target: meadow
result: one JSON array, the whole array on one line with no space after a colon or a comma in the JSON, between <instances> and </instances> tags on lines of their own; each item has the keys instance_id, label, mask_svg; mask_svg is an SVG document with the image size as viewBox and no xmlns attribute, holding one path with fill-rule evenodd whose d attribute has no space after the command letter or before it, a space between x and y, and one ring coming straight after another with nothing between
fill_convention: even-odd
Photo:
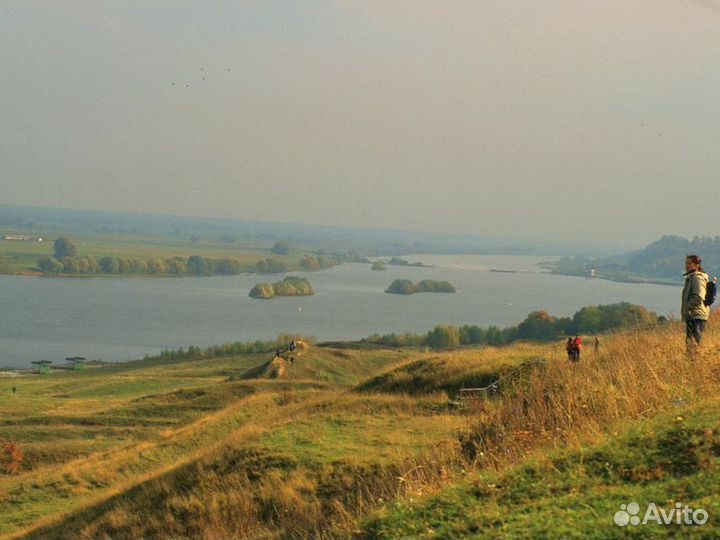
<instances>
[{"instance_id":1,"label":"meadow","mask_svg":"<svg viewBox=\"0 0 720 540\"><path fill-rule=\"evenodd\" d=\"M267 243L250 241L242 241L224 242L219 239L191 239L185 236L169 235L152 235L120 233L109 233L103 234L89 231L69 236L77 248L79 256L96 258L113 257L146 261L153 259L167 260L176 257L186 259L193 255L214 259L231 259L238 262L242 272L254 272L259 261L271 258L284 263L289 271L298 270L303 256L308 254L297 249L286 255L279 255L271 252L272 242ZM38 259L53 256L53 241L58 235L45 236L41 233L33 233L43 238L42 242L34 241L0 240L0 274L42 275L37 268ZM27 231L5 231L14 234L32 234ZM105 278L109 274L97 274Z\"/></svg>"},{"instance_id":2,"label":"meadow","mask_svg":"<svg viewBox=\"0 0 720 540\"><path fill-rule=\"evenodd\" d=\"M0 534L8 538L308 538L587 537L606 538L668 535L664 526L620 529L612 520L621 503L631 500L681 501L703 506L711 516L708 525L672 530L685 537L717 537L720 438L720 400L717 362L720 337L714 320L701 356L692 361L686 359L681 329L675 324L606 336L598 353L587 349L579 365L569 365L561 344L519 342L509 346L433 351L417 348L390 348L364 343L336 343L303 348L292 364L264 353L177 360L144 360L71 371L0 378L0 438L15 443L24 454L16 474L0 473ZM500 393L458 405L459 389L488 384L500 377Z\"/></svg>"}]
</instances>

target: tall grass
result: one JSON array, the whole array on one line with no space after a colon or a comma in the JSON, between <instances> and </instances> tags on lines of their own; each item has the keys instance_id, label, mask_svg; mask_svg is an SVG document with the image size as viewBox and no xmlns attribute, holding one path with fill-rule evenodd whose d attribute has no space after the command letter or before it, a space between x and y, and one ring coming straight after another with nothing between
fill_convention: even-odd
<instances>
[{"instance_id":1,"label":"tall grass","mask_svg":"<svg viewBox=\"0 0 720 540\"><path fill-rule=\"evenodd\" d=\"M683 327L678 325L606 336L598 353L586 349L579 364L568 364L561 346L519 345L508 348L421 356L396 364L372 385L355 387L373 392L316 392L296 400L288 385L287 396L247 396L239 407L263 400L255 418L220 441L174 463L129 482L70 514L23 533L31 537L128 538L335 538L355 535L358 521L370 511L392 500L428 495L456 482L469 467L501 467L542 449L585 441L599 433L613 431L619 423L651 415L720 391L716 354L720 343L717 316L710 323L703 348L696 358L686 356ZM501 393L467 413L467 426L458 437L440 429L449 412L442 408L445 377L456 385L468 370L482 374L486 362L498 374L528 358L544 356L544 365L533 365L501 383ZM432 431L436 445L415 451L426 433L408 435L405 441L391 437L381 438L362 426L378 426L394 434L400 424L413 424ZM320 428L330 415L342 420L338 438L322 439ZM200 436L202 420L172 431L172 441ZM115 465L133 462L144 448L137 445L112 458ZM393 459L380 460L378 446L393 441L400 449ZM437 392L431 396L412 397L407 385ZM293 436L268 438L282 429L294 429ZM438 414L436 422L419 423L417 417ZM91 468L100 466L107 467L107 461L98 460ZM370 417L373 421L362 425L357 419ZM399 390L400 395L378 393Z\"/></svg>"},{"instance_id":2,"label":"tall grass","mask_svg":"<svg viewBox=\"0 0 720 540\"><path fill-rule=\"evenodd\" d=\"M533 360L548 352L547 344L519 343L509 348L487 347L479 349L415 355L391 366L383 372L367 379L354 388L359 392L377 392L416 395L428 394L443 391L453 399L461 388L483 387L493 382L503 374L515 370L520 364Z\"/></svg>"},{"instance_id":3,"label":"tall grass","mask_svg":"<svg viewBox=\"0 0 720 540\"><path fill-rule=\"evenodd\" d=\"M569 364L558 356L541 367L533 367L523 376L508 382L497 401L485 401L478 409L469 431L460 438L465 455L480 465L496 465L523 456L530 450L544 444L566 444L608 429L617 423L656 413L710 394L716 394L720 388L717 354L720 317L714 316L699 354L692 356L687 354L684 338L684 329L678 323L650 331L620 333L609 339L598 354L586 350L580 364Z\"/></svg>"}]
</instances>

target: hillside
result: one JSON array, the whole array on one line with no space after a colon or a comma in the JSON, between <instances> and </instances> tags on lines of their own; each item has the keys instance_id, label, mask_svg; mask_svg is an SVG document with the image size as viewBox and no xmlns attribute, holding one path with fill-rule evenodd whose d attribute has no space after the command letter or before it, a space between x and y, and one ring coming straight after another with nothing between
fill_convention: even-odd
<instances>
[{"instance_id":1,"label":"hillside","mask_svg":"<svg viewBox=\"0 0 720 540\"><path fill-rule=\"evenodd\" d=\"M677 236L667 235L639 250L618 256L594 258L584 256L564 257L543 265L554 273L570 275L591 276L619 281L638 282L653 282L671 284L681 284L685 257L689 254L701 255L705 269L713 275L720 273L720 237L696 237L691 240Z\"/></svg>"},{"instance_id":2,"label":"hillside","mask_svg":"<svg viewBox=\"0 0 720 540\"><path fill-rule=\"evenodd\" d=\"M368 393L375 392L420 395L444 392L450 398L454 398L461 388L483 387L489 385L500 377L517 368L520 364L544 357L548 350L548 344L530 344L522 343L510 348L487 347L481 350L473 349L449 353L428 354L418 358L415 355L400 365L393 366L386 371L367 379L355 387L355 391Z\"/></svg>"},{"instance_id":3,"label":"hillside","mask_svg":"<svg viewBox=\"0 0 720 540\"><path fill-rule=\"evenodd\" d=\"M402 503L376 513L362 524L365 538L607 538L709 538L717 535L720 506L717 496L720 476L720 398L709 398L684 408L681 415L671 412L626 428L616 435L604 434L594 443L587 446L555 451L526 460L522 465L498 472L478 472L438 494L416 503ZM673 508L671 501L678 501L692 509L704 509L713 521L704 526L646 524L621 528L615 524L614 517L621 504L635 501L641 507L639 517L644 518L649 504Z\"/></svg>"},{"instance_id":4,"label":"hillside","mask_svg":"<svg viewBox=\"0 0 720 540\"><path fill-rule=\"evenodd\" d=\"M14 441L24 453L20 474L0 474L0 536L11 538L221 538L575 537L594 530L597 538L657 533L643 527L619 529L612 520L621 503L676 500L703 507L714 517L720 509L711 497L720 487L717 472L720 395L717 366L720 320L712 323L705 352L692 366L684 357L681 329L673 325L651 330L606 336L599 354L587 351L579 366L568 366L561 344L520 343L500 348L487 347L427 352L423 349L367 347L347 343L303 348L292 363L269 354L128 363L72 372L0 379L0 438ZM458 389L487 383L501 377L500 394L453 407ZM682 530L683 536L716 537L720 529L712 518L706 526Z\"/></svg>"}]
</instances>

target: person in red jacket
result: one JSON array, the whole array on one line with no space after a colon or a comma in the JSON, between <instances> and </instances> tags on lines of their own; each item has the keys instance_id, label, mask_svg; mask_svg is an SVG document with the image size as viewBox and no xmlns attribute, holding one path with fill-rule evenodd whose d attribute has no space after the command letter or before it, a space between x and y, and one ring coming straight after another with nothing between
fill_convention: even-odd
<instances>
[{"instance_id":1,"label":"person in red jacket","mask_svg":"<svg viewBox=\"0 0 720 540\"><path fill-rule=\"evenodd\" d=\"M580 354L582 347L582 340L577 334L573 341L573 360L577 363L580 359Z\"/></svg>"}]
</instances>

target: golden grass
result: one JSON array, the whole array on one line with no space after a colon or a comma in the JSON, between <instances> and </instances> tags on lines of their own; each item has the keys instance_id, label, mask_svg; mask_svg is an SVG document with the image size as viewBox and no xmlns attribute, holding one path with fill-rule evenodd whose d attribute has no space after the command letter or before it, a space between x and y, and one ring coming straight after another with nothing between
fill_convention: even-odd
<instances>
[{"instance_id":1,"label":"golden grass","mask_svg":"<svg viewBox=\"0 0 720 540\"><path fill-rule=\"evenodd\" d=\"M332 351L303 356L304 366L291 377L243 382L258 385L258 391L188 424L163 430L157 438L94 454L89 459L23 475L23 482L63 482L84 501L14 533L12 537L149 538L324 538L352 536L361 517L389 500L430 495L459 480L470 467L500 467L552 446L581 443L612 430L620 422L653 415L676 404L719 394L718 360L720 319L711 320L702 352L695 360L686 357L683 328L677 325L604 337L600 353L585 350L580 364L569 364L560 345L528 344L441 353L404 352L408 357L385 368L393 357L385 351L376 367L400 386L409 382L418 363L440 382L463 381L468 372L506 373L529 359L544 358L544 366L526 367L516 376L503 380L501 394L464 413L449 412L446 393L365 393L343 390L354 375L336 376L334 385L310 388L299 384L317 383L317 374L343 362L355 363L354 350L335 357ZM108 487L98 493L91 490L87 480L100 478ZM150 458L160 460L147 470L137 466Z\"/></svg>"},{"instance_id":2,"label":"golden grass","mask_svg":"<svg viewBox=\"0 0 720 540\"><path fill-rule=\"evenodd\" d=\"M455 398L461 388L472 388L486 386L503 374L516 368L523 363L548 356L553 349L546 344L528 343L517 343L510 347L484 347L480 349L461 349L456 351L427 353L410 353L408 357L391 365L377 375L367 379L354 388L361 392L386 392L400 394L419 395L444 391L450 398Z\"/></svg>"},{"instance_id":3,"label":"golden grass","mask_svg":"<svg viewBox=\"0 0 720 540\"><path fill-rule=\"evenodd\" d=\"M248 444L280 426L300 425L314 418L324 421L329 413L336 415L366 415L377 420L384 414L391 419L406 417L410 423L414 413L426 418L431 400L421 401L404 396L371 397L340 392L319 394L259 414L257 420L233 431L221 441L187 456L182 459L125 482L119 482L100 497L74 509L72 513L40 521L31 527L15 533L13 537L58 537L61 530L82 538L185 537L316 537L345 522L354 523L354 511L369 509L379 497L392 498L413 489L417 491L440 461L436 457L448 446L442 445L432 450L433 458L421 461L410 452L396 462L377 467L366 455L373 443L360 448L360 461L348 456L329 469L296 460L298 449L292 447L289 455L282 453L287 449ZM116 461L131 460L133 455L145 451L145 445L136 445L129 453L113 456ZM408 449L413 448L416 439L402 441L400 430L387 433ZM190 492L182 486L190 478L202 484ZM172 433L186 436L197 428L197 423ZM295 464L289 470L272 466L278 460ZM250 406L248 400L265 400L268 395L256 395L245 399L242 406ZM329 500L321 494L330 488L338 495ZM418 432L424 436L429 423L419 424ZM334 445L334 440L317 440L318 444ZM266 465L256 470L254 464L258 460ZM363 432L354 434L359 442L364 439Z\"/></svg>"},{"instance_id":4,"label":"golden grass","mask_svg":"<svg viewBox=\"0 0 720 540\"><path fill-rule=\"evenodd\" d=\"M684 341L684 327L674 324L649 331L620 333L604 340L604 345L598 354L586 350L580 363L573 365L557 354L543 366L530 369L526 375L508 383L497 401L485 401L479 407L471 429L463 439L466 454L481 464L497 465L523 456L531 449L547 443L564 444L591 436L611 428L616 423L654 414L678 404L717 394L720 387L718 332L720 317L716 316L711 322L699 355L695 358L688 356Z\"/></svg>"}]
</instances>

